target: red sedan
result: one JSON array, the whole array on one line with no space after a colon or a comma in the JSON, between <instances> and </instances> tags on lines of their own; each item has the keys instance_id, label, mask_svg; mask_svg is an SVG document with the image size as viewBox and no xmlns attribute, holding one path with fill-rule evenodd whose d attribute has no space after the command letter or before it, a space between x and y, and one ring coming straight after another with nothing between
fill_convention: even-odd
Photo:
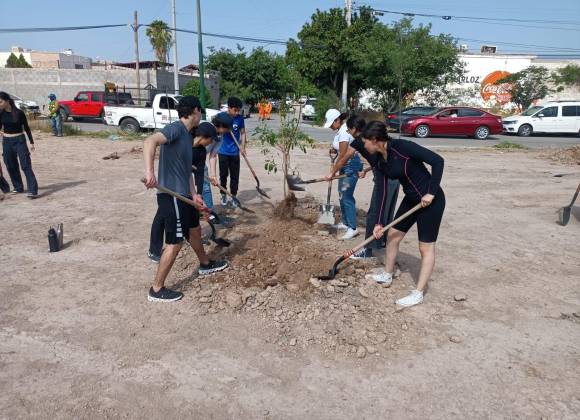
<instances>
[{"instance_id":1,"label":"red sedan","mask_svg":"<svg viewBox=\"0 0 580 420\"><path fill-rule=\"evenodd\" d=\"M405 121L402 127L402 133L409 135L414 135L419 138L424 138L434 135L470 136L482 140L486 139L490 134L501 134L503 131L502 118L476 108L464 107L445 107L437 110L429 115L414 117Z\"/></svg>"}]
</instances>

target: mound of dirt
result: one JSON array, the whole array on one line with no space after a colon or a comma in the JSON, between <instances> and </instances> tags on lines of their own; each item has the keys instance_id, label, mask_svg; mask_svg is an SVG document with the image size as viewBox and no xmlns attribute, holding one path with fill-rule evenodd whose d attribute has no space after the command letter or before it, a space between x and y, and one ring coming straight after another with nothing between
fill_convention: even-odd
<instances>
[{"instance_id":1,"label":"mound of dirt","mask_svg":"<svg viewBox=\"0 0 580 420\"><path fill-rule=\"evenodd\" d=\"M294 218L295 214L295 209L297 204L297 200L296 196L292 193L291 193L275 207L274 212L274 216L280 219L284 220L288 220Z\"/></svg>"},{"instance_id":2,"label":"mound of dirt","mask_svg":"<svg viewBox=\"0 0 580 420\"><path fill-rule=\"evenodd\" d=\"M230 268L207 279L186 279L186 293L195 297L194 309L200 313L239 312L260 318L268 327L263 333L267 341L291 348L296 346L305 347L313 345L322 347L324 352L338 352L359 357L413 345L425 331L423 326L414 324L393 309L394 291L364 278L368 268L365 262L345 263L335 281L323 282L314 278L318 274L326 274L343 247L316 224L318 204L312 200L294 200L295 218L283 221L275 218L266 219L256 226L239 224L224 235L234 243L231 248L223 249L222 254L231 264ZM180 254L176 265L177 271L186 276L191 273L197 262L190 248ZM289 205L285 203L277 208Z\"/></svg>"},{"instance_id":3,"label":"mound of dirt","mask_svg":"<svg viewBox=\"0 0 580 420\"><path fill-rule=\"evenodd\" d=\"M541 157L554 161L565 164L576 165L580 165L580 146L574 146L570 148L561 149L542 154Z\"/></svg>"}]
</instances>

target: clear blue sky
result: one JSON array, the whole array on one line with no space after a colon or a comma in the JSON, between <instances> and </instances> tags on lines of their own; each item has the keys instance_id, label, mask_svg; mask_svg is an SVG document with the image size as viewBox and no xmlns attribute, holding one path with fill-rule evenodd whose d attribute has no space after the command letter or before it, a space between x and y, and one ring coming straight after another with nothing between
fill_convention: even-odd
<instances>
[{"instance_id":1,"label":"clear blue sky","mask_svg":"<svg viewBox=\"0 0 580 420\"><path fill-rule=\"evenodd\" d=\"M50 1L28 0L2 0L1 28L90 25L127 23L132 22L133 10L138 10L141 24L158 18L170 23L171 0L64 0ZM243 1L217 0L202 0L203 31L275 39L285 39L295 36L317 7L322 10L345 5L342 0L247 0ZM576 21L580 24L580 0L488 0L484 2L448 0L368 0L355 2L355 6L368 5L377 8L448 15ZM133 61L133 33L128 27L96 30L53 33L0 34L0 50L5 51L14 45L40 50L55 51L72 48L76 53L94 58L121 61ZM488 24L427 18L415 18L416 23L433 23L433 31L447 33L457 37L485 40L580 49L580 26L565 26L576 30L555 30L538 27L530 23L520 23L526 27L517 27L500 24ZM178 35L179 65L198 62L196 36L182 33ZM177 27L195 30L195 0L177 0ZM236 48L236 41L205 37L204 46ZM141 28L140 33L141 60L153 59L153 52ZM535 51L515 46L500 46L500 51ZM390 22L400 17L386 14L380 18L383 22ZM271 51L284 52L284 46L265 45ZM463 42L474 48L479 48L480 42ZM248 49L261 45L254 43L241 43ZM562 26L557 24L543 24L553 27Z\"/></svg>"}]
</instances>

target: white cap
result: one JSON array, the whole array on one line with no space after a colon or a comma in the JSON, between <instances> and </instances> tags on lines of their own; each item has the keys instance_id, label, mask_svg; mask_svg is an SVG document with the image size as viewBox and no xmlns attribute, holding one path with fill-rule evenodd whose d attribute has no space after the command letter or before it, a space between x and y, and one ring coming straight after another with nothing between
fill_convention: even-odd
<instances>
[{"instance_id":1,"label":"white cap","mask_svg":"<svg viewBox=\"0 0 580 420\"><path fill-rule=\"evenodd\" d=\"M324 128L330 128L330 127L335 120L341 115L340 111L336 109L330 109L326 112L325 117L326 122L325 120Z\"/></svg>"}]
</instances>

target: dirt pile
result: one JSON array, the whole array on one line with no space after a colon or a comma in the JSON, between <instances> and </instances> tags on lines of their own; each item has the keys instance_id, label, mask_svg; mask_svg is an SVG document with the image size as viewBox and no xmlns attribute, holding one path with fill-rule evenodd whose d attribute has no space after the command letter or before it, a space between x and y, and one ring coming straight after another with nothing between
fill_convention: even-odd
<instances>
[{"instance_id":1,"label":"dirt pile","mask_svg":"<svg viewBox=\"0 0 580 420\"><path fill-rule=\"evenodd\" d=\"M256 226L239 225L226 235L235 245L222 252L232 265L228 270L205 279L186 279L186 294L195 298L191 309L201 313L238 312L262 320L257 325L265 326L263 333L267 341L291 348L295 347L320 346L324 352L338 352L362 358L369 354L376 354L407 346L417 341L424 330L395 311L393 305L395 291L365 279L365 274L370 270L367 262L346 263L335 280L323 283L313 276L327 273L344 245L339 244L315 223L318 213L318 204L313 201L295 201L295 218L290 220L268 219ZM196 260L189 248L180 256L177 265L186 277Z\"/></svg>"},{"instance_id":2,"label":"dirt pile","mask_svg":"<svg viewBox=\"0 0 580 420\"><path fill-rule=\"evenodd\" d=\"M560 149L546 153L542 154L541 157L560 163L574 165L580 165L580 146L572 146L574 147L564 149Z\"/></svg>"}]
</instances>

